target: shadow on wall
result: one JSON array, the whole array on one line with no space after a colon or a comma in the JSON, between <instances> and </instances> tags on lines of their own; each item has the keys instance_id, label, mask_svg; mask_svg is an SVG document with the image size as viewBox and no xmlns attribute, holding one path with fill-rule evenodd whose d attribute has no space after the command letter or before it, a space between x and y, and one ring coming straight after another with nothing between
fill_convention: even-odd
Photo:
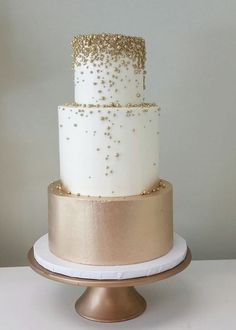
<instances>
[{"instance_id":1,"label":"shadow on wall","mask_svg":"<svg viewBox=\"0 0 236 330\"><path fill-rule=\"evenodd\" d=\"M195 221L186 222L181 220L181 233L187 238L192 249L194 258L201 259L213 259L236 258L235 238L236 230L236 205L235 201L236 191L236 160L235 143L236 137L235 132L235 113L236 95L235 91L236 75L235 60L236 56L235 37L236 32L233 26L212 26L204 31L197 31L194 35L190 34L185 42L186 49L181 47L181 51L188 55L177 54L177 67L184 71L178 71L180 84L177 102L179 109L186 108L176 115L182 117L175 122L175 132L180 132L177 141L176 156L170 155L180 170L178 176L181 181L180 191L175 185L176 200L178 200L178 214L185 219L195 219ZM183 185L185 192L180 192ZM186 162L183 168L183 158Z\"/></svg>"},{"instance_id":2,"label":"shadow on wall","mask_svg":"<svg viewBox=\"0 0 236 330\"><path fill-rule=\"evenodd\" d=\"M17 29L17 24L12 24L13 17L11 11L12 2L1 2L0 15L0 41L1 45L0 58L0 70L1 74L0 83L0 183L0 266L9 266L26 264L26 251L38 237L39 233L45 233L47 229L47 209L46 204L47 170L41 166L41 172L35 169L36 156L40 160L50 147L50 140L44 151L40 149L39 139L43 136L40 120L45 123L38 117L42 116L41 110L37 103L36 99L31 93L33 84L41 80L44 72L38 69L36 61L42 56L39 45L31 40L32 34L24 35L20 38Z\"/></svg>"},{"instance_id":3,"label":"shadow on wall","mask_svg":"<svg viewBox=\"0 0 236 330\"><path fill-rule=\"evenodd\" d=\"M19 89L31 84L34 80L40 80L44 74L43 70L37 70L36 59L43 64L46 60L46 58L42 58L46 53L41 49L40 44L36 42L37 38L36 34L33 40L31 33L24 35L20 38L16 38L16 27L11 20L12 19L10 7L10 2L2 2L0 10L0 29L1 51L1 61L0 98L1 102L3 102L4 95L11 94L12 90Z\"/></svg>"}]
</instances>

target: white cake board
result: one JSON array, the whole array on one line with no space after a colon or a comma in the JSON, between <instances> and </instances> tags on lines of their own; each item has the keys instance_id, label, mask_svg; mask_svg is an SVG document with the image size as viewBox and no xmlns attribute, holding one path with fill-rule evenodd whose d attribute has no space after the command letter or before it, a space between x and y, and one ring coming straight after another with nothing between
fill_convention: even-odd
<instances>
[{"instance_id":1,"label":"white cake board","mask_svg":"<svg viewBox=\"0 0 236 330\"><path fill-rule=\"evenodd\" d=\"M174 236L173 248L165 255L159 258L146 262L126 265L104 266L99 266L80 264L64 260L56 256L49 250L48 239L48 233L35 242L33 249L34 249L34 256L37 262L43 267L53 272L71 277L75 277L89 279L103 280L107 279L109 280L113 279L118 280L148 276L160 273L175 267L185 259L187 251L187 246L186 242L182 237L175 233Z\"/></svg>"}]
</instances>

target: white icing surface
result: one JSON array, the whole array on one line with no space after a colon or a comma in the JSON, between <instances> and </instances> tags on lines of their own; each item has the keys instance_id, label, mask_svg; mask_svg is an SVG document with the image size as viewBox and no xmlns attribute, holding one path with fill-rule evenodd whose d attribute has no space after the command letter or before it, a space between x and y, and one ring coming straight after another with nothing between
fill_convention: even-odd
<instances>
[{"instance_id":1,"label":"white icing surface","mask_svg":"<svg viewBox=\"0 0 236 330\"><path fill-rule=\"evenodd\" d=\"M74 71L75 97L75 102L79 104L108 104L112 102L120 103L121 105L125 105L129 103L136 104L143 103L143 88L144 71L140 69L134 69L132 60L126 57L118 58L117 62L111 61L102 65L100 61L88 62L86 64L80 63L80 66L75 66ZM123 60L126 64L122 64Z\"/></svg>"},{"instance_id":2,"label":"white icing surface","mask_svg":"<svg viewBox=\"0 0 236 330\"><path fill-rule=\"evenodd\" d=\"M148 189L158 182L159 178L159 108L155 106L148 108L113 108L82 108L70 106L59 106L58 112L59 120L60 169L60 178L65 188L73 194L77 194L95 196L124 196L137 195Z\"/></svg>"},{"instance_id":3,"label":"white icing surface","mask_svg":"<svg viewBox=\"0 0 236 330\"><path fill-rule=\"evenodd\" d=\"M72 277L95 279L101 280L108 279L116 279L118 280L152 275L160 273L175 267L185 259L187 251L187 246L186 242L182 237L175 233L174 236L174 244L172 249L165 255L159 258L147 262L127 265L111 266L96 266L73 263L59 258L50 252L48 245L48 234L41 237L34 245L34 257L39 264L50 271Z\"/></svg>"}]
</instances>

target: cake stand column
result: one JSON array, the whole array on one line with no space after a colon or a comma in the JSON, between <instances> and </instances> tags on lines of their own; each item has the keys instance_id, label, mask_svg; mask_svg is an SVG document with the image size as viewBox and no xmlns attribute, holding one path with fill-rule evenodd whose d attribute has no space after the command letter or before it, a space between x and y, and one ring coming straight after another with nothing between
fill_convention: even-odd
<instances>
[{"instance_id":1,"label":"cake stand column","mask_svg":"<svg viewBox=\"0 0 236 330\"><path fill-rule=\"evenodd\" d=\"M122 321L134 318L143 313L146 307L146 302L144 298L139 294L133 286L126 287L88 287L82 295L76 302L75 306L76 312L83 317L94 321L103 322L115 322Z\"/></svg>"}]
</instances>

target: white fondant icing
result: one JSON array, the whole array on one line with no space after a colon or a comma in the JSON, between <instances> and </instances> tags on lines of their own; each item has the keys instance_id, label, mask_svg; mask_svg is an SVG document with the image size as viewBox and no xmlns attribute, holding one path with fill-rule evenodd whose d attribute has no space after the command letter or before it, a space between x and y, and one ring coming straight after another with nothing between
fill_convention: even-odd
<instances>
[{"instance_id":1,"label":"white fondant icing","mask_svg":"<svg viewBox=\"0 0 236 330\"><path fill-rule=\"evenodd\" d=\"M122 196L137 195L151 187L159 181L159 132L158 128L159 116L159 108L156 106L151 107L121 108L83 108L71 106L59 106L58 112L59 120L60 167L60 178L65 188L73 194L77 194L95 196Z\"/></svg>"},{"instance_id":2,"label":"white fondant icing","mask_svg":"<svg viewBox=\"0 0 236 330\"><path fill-rule=\"evenodd\" d=\"M96 266L73 263L59 258L50 252L48 245L48 234L41 237L34 245L34 257L39 264L45 268L53 272L72 277L103 280L108 279L114 279L118 280L148 276L160 273L170 269L178 265L185 259L187 251L187 246L186 242L182 237L175 233L174 236L173 248L165 255L159 258L147 262L127 265L111 266Z\"/></svg>"},{"instance_id":3,"label":"white fondant icing","mask_svg":"<svg viewBox=\"0 0 236 330\"><path fill-rule=\"evenodd\" d=\"M75 65L74 70L75 98L75 102L79 104L108 104L112 102L120 103L121 105L125 105L129 103L136 104L143 103L143 88L144 71L140 69L136 70L133 66L133 62L129 58L124 56L123 58L119 58L117 62L111 61L110 62L101 64L101 61L87 62L86 64L80 63L80 66ZM109 55L105 55L109 58Z\"/></svg>"}]
</instances>

